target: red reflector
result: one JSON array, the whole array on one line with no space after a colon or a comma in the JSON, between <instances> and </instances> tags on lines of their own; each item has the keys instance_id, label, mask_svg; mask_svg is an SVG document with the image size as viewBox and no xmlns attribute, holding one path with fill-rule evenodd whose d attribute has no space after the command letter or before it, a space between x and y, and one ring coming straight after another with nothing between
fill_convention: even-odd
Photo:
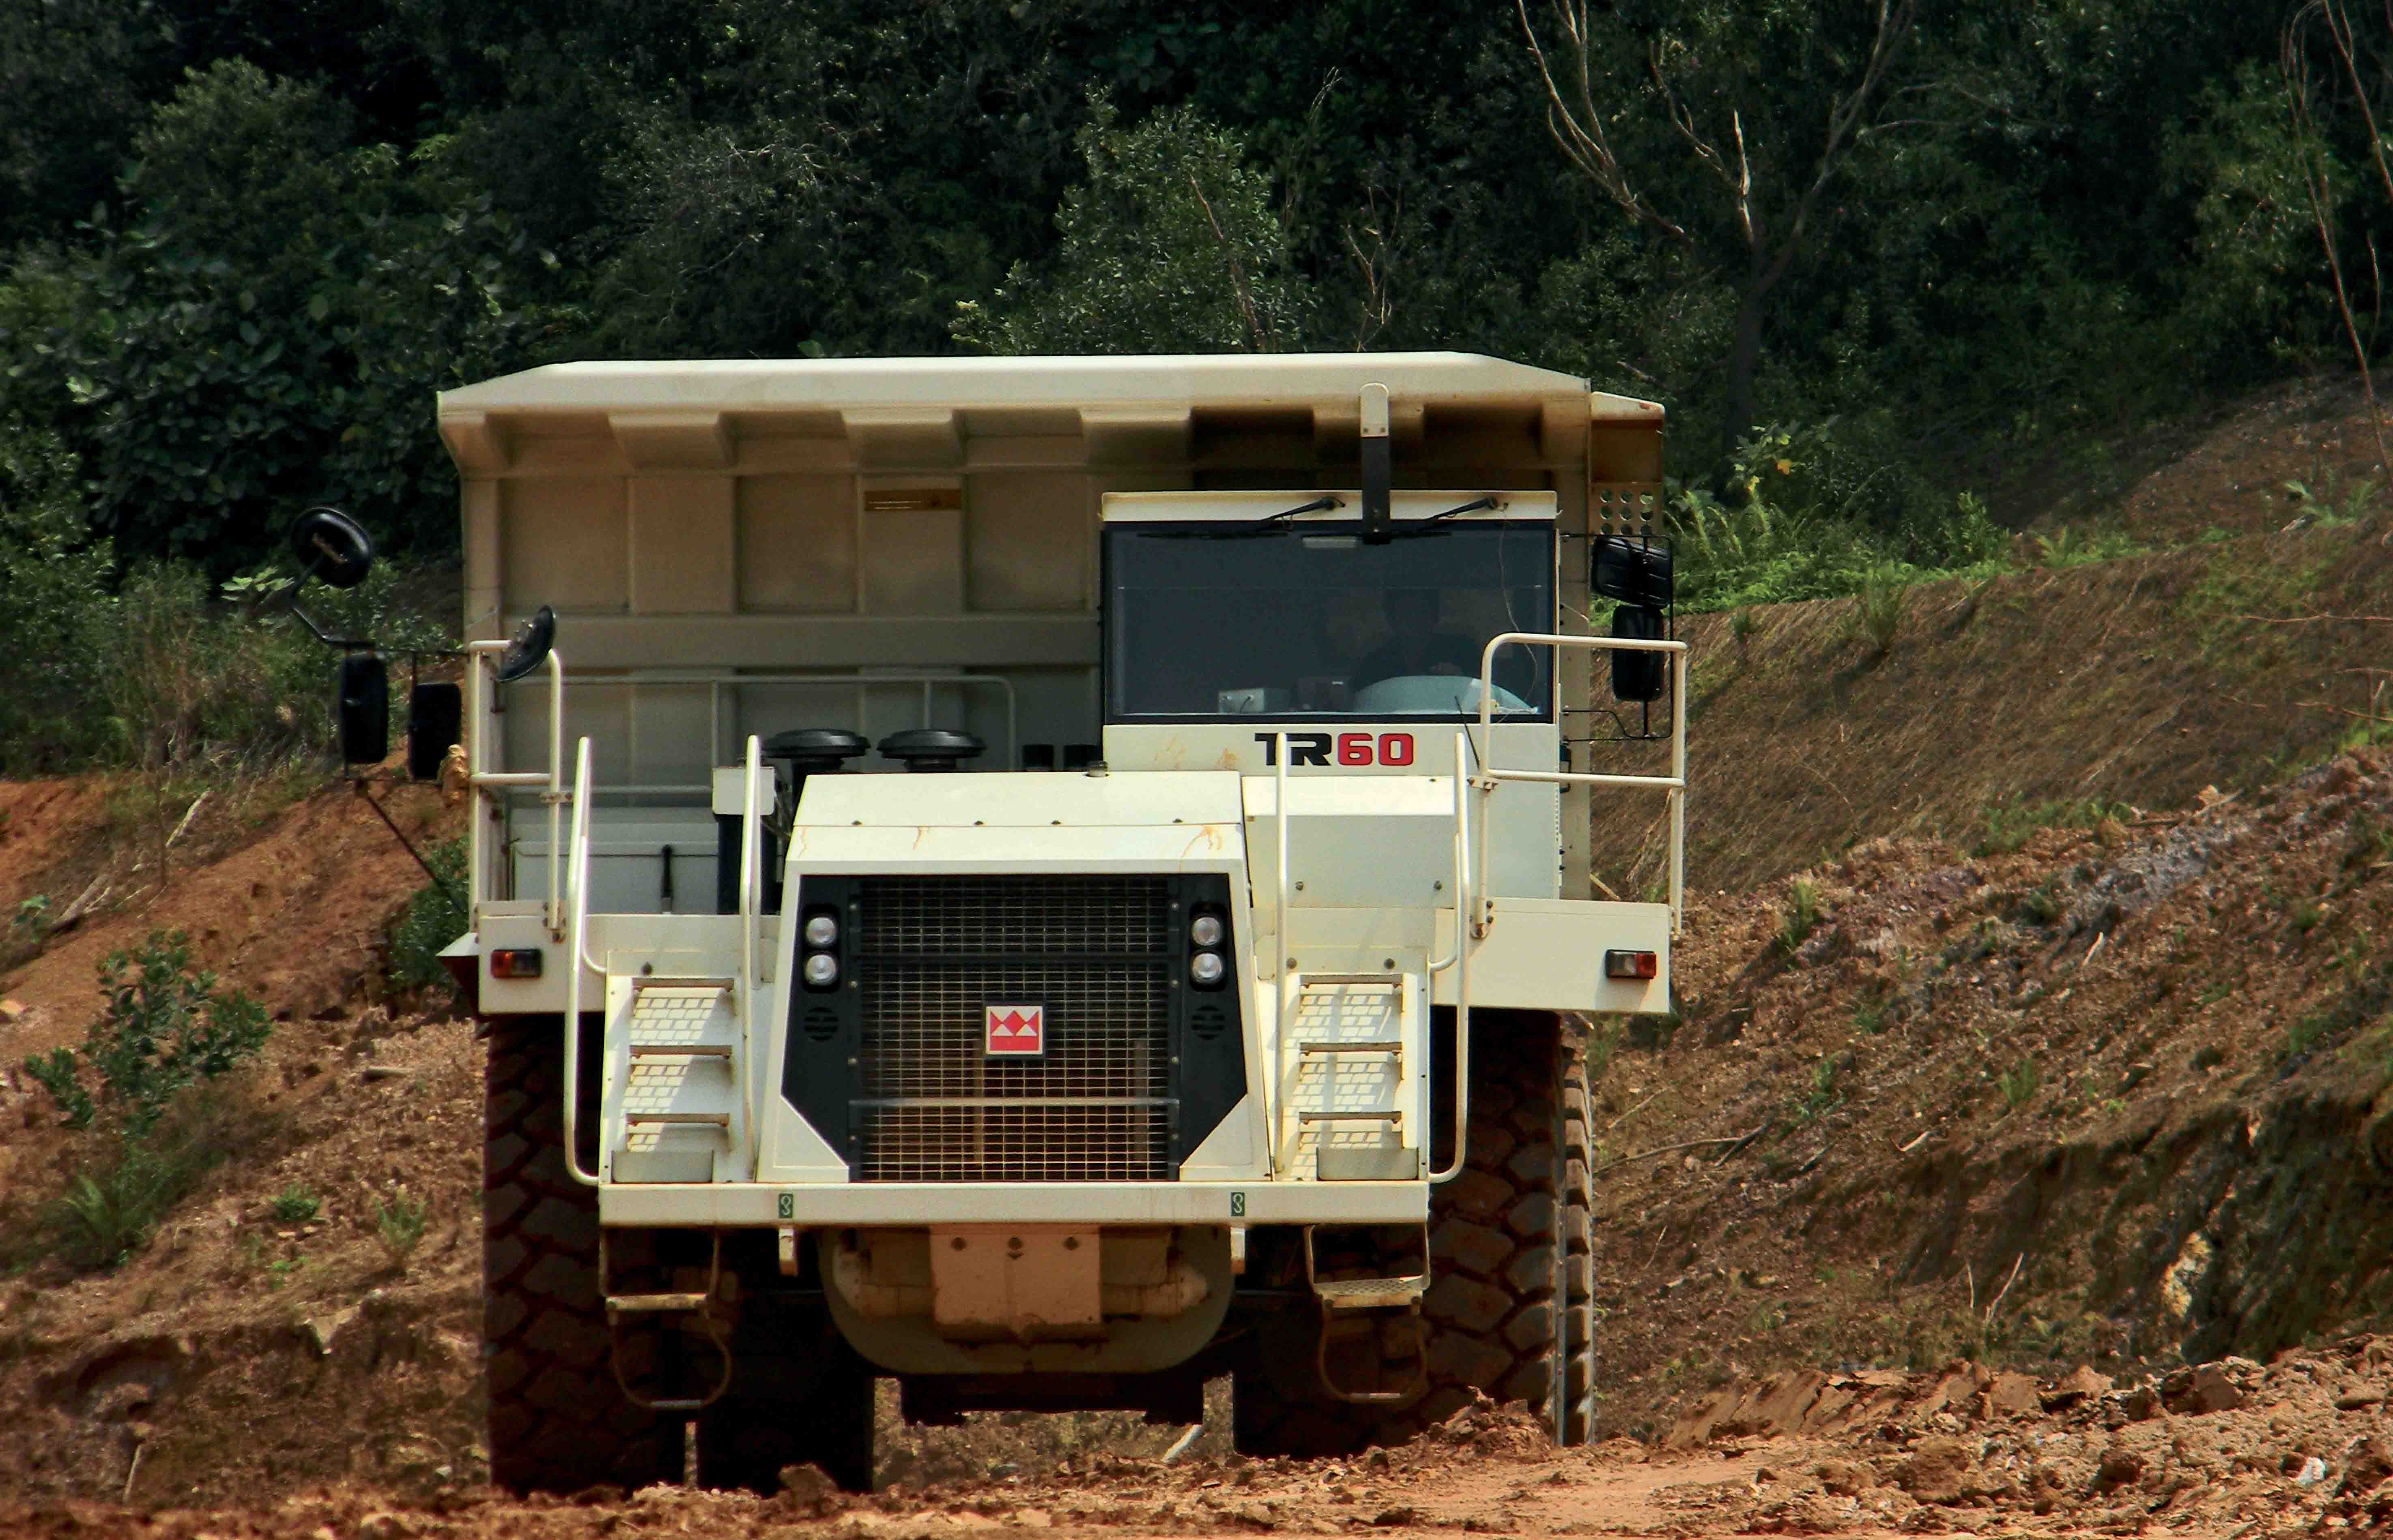
<instances>
[{"instance_id":1,"label":"red reflector","mask_svg":"<svg viewBox=\"0 0 2393 1540\"><path fill-rule=\"evenodd\" d=\"M1628 980L1651 980L1658 975L1658 954L1651 951L1607 950L1604 955L1605 974L1608 978Z\"/></svg>"},{"instance_id":2,"label":"red reflector","mask_svg":"<svg viewBox=\"0 0 2393 1540\"><path fill-rule=\"evenodd\" d=\"M499 949L490 954L490 974L495 979L523 979L539 978L543 975L543 954L540 948Z\"/></svg>"}]
</instances>

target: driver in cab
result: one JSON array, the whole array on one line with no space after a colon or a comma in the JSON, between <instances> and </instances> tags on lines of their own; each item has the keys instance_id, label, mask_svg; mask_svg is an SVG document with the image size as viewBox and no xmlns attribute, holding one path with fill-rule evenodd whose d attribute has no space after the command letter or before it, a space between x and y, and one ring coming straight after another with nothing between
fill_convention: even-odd
<instances>
[{"instance_id":1,"label":"driver in cab","mask_svg":"<svg viewBox=\"0 0 2393 1540\"><path fill-rule=\"evenodd\" d=\"M1448 699L1441 691L1434 709L1473 709L1484 635L1455 629L1444 624L1449 594L1434 588L1404 587L1385 590L1380 599L1385 636L1355 663L1352 676L1360 689L1404 680L1450 679L1473 682ZM1494 675L1498 709L1520 709L1541 693L1536 659L1526 649L1515 646L1497 652ZM1429 702L1407 702L1409 709L1423 709Z\"/></svg>"}]
</instances>

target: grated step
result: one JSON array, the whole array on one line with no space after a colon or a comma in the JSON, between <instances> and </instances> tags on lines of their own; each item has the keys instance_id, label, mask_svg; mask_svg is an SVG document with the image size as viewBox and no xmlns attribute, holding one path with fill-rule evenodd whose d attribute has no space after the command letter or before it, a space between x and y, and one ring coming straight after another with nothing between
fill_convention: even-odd
<instances>
[{"instance_id":1,"label":"grated step","mask_svg":"<svg viewBox=\"0 0 2393 1540\"><path fill-rule=\"evenodd\" d=\"M606 1306L610 1312L694 1312L705 1309L710 1297L704 1292L666 1293L607 1296Z\"/></svg>"},{"instance_id":2,"label":"grated step","mask_svg":"<svg viewBox=\"0 0 2393 1540\"><path fill-rule=\"evenodd\" d=\"M1315 1281L1312 1286L1326 1310L1339 1311L1407 1308L1418 1302L1427 1291L1429 1280L1425 1275L1394 1277Z\"/></svg>"},{"instance_id":3,"label":"grated step","mask_svg":"<svg viewBox=\"0 0 2393 1540\"><path fill-rule=\"evenodd\" d=\"M1301 1041L1297 1046L1301 1054L1380 1053L1389 1054L1401 1052L1403 1045L1400 1039L1379 1039L1350 1041L1329 1040Z\"/></svg>"}]
</instances>

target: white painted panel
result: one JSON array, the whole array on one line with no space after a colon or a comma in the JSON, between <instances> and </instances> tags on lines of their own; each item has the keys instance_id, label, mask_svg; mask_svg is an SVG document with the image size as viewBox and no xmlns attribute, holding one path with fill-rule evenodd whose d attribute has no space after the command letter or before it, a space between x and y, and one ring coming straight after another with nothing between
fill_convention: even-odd
<instances>
[{"instance_id":1,"label":"white painted panel","mask_svg":"<svg viewBox=\"0 0 2393 1540\"><path fill-rule=\"evenodd\" d=\"M976 611L1078 611L1087 608L1095 510L1090 479L1085 474L979 474L971 477L968 514L970 607Z\"/></svg>"},{"instance_id":2,"label":"white painted panel","mask_svg":"<svg viewBox=\"0 0 2393 1540\"><path fill-rule=\"evenodd\" d=\"M736 484L738 602L741 610L847 612L856 607L856 489L853 476L830 474L776 474L743 476Z\"/></svg>"},{"instance_id":3,"label":"white painted panel","mask_svg":"<svg viewBox=\"0 0 2393 1540\"><path fill-rule=\"evenodd\" d=\"M630 595L633 611L642 614L728 614L734 606L734 484L729 477L633 477L629 483L631 534Z\"/></svg>"},{"instance_id":4,"label":"white painted panel","mask_svg":"<svg viewBox=\"0 0 2393 1540\"><path fill-rule=\"evenodd\" d=\"M867 511L861 518L863 608L875 615L954 615L963 610L962 511L954 507Z\"/></svg>"},{"instance_id":5,"label":"white painted panel","mask_svg":"<svg viewBox=\"0 0 2393 1540\"><path fill-rule=\"evenodd\" d=\"M546 603L560 612L621 612L628 604L628 535L624 483L616 477L561 476L503 482L501 564L507 609L524 614Z\"/></svg>"}]
</instances>

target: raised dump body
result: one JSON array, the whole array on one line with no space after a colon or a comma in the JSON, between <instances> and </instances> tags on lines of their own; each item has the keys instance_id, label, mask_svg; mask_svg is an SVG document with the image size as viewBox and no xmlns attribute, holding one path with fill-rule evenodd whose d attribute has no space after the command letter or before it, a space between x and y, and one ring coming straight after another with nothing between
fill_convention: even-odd
<instances>
[{"instance_id":1,"label":"raised dump body","mask_svg":"<svg viewBox=\"0 0 2393 1540\"><path fill-rule=\"evenodd\" d=\"M1544 1407L1563 1439L1585 1437L1592 1394L1588 1138L1578 1035L1587 1012L1667 1011L1683 811L1683 647L1667 637L1667 559L1646 537L1659 476L1660 410L1555 373L1479 357L1428 355L575 364L444 393L439 424L464 482L474 923L459 943L493 1029L488 1250L492 1466L504 1483L560 1487L677 1473L682 1423L694 1419L703 1480L769 1489L782 1465L810 1459L852 1483L870 1479L872 1377L896 1377L909 1417L940 1420L974 1407L1129 1406L1189 1419L1209 1376L1235 1375L1242 1447L1332 1451L1406 1432L1482 1390ZM1596 811L1662 829L1667 892L1652 904L1595 897L1588 845ZM502 638L547 607L555 649L502 684ZM1605 637L1588 636L1591 578L1616 607Z\"/></svg>"}]
</instances>

